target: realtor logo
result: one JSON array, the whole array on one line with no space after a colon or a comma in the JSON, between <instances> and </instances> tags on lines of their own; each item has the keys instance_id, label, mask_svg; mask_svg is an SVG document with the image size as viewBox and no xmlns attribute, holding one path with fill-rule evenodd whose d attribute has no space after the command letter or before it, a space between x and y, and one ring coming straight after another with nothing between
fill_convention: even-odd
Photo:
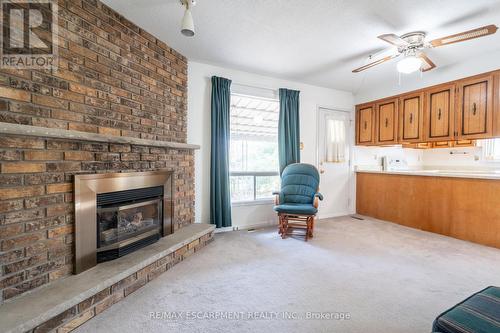
<instances>
[{"instance_id":1,"label":"realtor logo","mask_svg":"<svg viewBox=\"0 0 500 333\"><path fill-rule=\"evenodd\" d=\"M1 0L1 29L0 68L21 69L56 69L57 65L57 30L58 26L57 21L57 0Z\"/></svg>"}]
</instances>

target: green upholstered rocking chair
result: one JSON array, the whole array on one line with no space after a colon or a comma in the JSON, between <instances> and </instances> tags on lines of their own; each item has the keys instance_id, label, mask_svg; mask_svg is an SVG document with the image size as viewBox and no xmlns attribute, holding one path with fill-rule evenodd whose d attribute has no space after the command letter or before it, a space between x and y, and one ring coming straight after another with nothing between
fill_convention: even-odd
<instances>
[{"instance_id":1,"label":"green upholstered rocking chair","mask_svg":"<svg viewBox=\"0 0 500 333\"><path fill-rule=\"evenodd\" d=\"M323 200L323 196L318 192L319 188L319 174L317 170L313 165L301 163L295 163L287 166L283 171L281 177L281 191L272 193L276 196L274 210L278 213L279 223L279 232L283 239L295 229L305 229L305 239L306 241L313 236L313 231L315 219L318 208L319 200Z\"/></svg>"}]
</instances>

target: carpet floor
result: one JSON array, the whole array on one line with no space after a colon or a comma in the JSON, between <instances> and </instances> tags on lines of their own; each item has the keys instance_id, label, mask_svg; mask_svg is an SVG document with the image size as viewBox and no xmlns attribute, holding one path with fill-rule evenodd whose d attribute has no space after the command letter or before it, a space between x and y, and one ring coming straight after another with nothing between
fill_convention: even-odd
<instances>
[{"instance_id":1,"label":"carpet floor","mask_svg":"<svg viewBox=\"0 0 500 333\"><path fill-rule=\"evenodd\" d=\"M500 250L371 219L359 220L348 217L320 220L316 225L315 237L307 243L300 237L281 240L275 229L267 228L252 232L241 231L216 234L215 241L109 309L78 328L76 332L283 332L328 332L415 333L430 332L433 319L440 313L471 294L489 285L500 285Z\"/></svg>"}]
</instances>

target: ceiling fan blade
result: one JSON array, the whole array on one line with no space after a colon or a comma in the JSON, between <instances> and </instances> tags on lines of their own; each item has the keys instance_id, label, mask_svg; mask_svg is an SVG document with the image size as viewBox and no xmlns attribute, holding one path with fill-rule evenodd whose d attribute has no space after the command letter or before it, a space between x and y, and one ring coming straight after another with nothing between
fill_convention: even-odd
<instances>
[{"instance_id":1,"label":"ceiling fan blade","mask_svg":"<svg viewBox=\"0 0 500 333\"><path fill-rule=\"evenodd\" d=\"M398 36L394 34L384 34L377 37L389 43L399 47L403 47L409 45L406 41L402 39Z\"/></svg>"},{"instance_id":2,"label":"ceiling fan blade","mask_svg":"<svg viewBox=\"0 0 500 333\"><path fill-rule=\"evenodd\" d=\"M357 68L352 71L354 73L358 73L362 71L367 69L385 62L390 60L399 56L401 54L397 53L399 54L390 55L365 65L361 67Z\"/></svg>"},{"instance_id":3,"label":"ceiling fan blade","mask_svg":"<svg viewBox=\"0 0 500 333\"><path fill-rule=\"evenodd\" d=\"M436 66L427 56L427 55L421 52L418 56L418 57L422 59L423 63L421 70L422 72L426 72L436 68Z\"/></svg>"},{"instance_id":4,"label":"ceiling fan blade","mask_svg":"<svg viewBox=\"0 0 500 333\"><path fill-rule=\"evenodd\" d=\"M464 41L481 37L493 34L497 31L498 27L494 25L488 25L475 29L456 34L432 40L430 43L433 47L437 47Z\"/></svg>"}]
</instances>

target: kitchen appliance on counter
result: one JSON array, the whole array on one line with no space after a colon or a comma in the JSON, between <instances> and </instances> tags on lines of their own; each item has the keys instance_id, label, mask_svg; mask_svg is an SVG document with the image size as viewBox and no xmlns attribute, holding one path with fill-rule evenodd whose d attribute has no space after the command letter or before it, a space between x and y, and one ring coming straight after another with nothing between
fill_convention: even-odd
<instances>
[{"instance_id":1,"label":"kitchen appliance on counter","mask_svg":"<svg viewBox=\"0 0 500 333\"><path fill-rule=\"evenodd\" d=\"M386 156L382 156L380 159L380 163L381 171L398 170L407 170L408 168L408 164L406 160L397 158L390 158Z\"/></svg>"}]
</instances>

